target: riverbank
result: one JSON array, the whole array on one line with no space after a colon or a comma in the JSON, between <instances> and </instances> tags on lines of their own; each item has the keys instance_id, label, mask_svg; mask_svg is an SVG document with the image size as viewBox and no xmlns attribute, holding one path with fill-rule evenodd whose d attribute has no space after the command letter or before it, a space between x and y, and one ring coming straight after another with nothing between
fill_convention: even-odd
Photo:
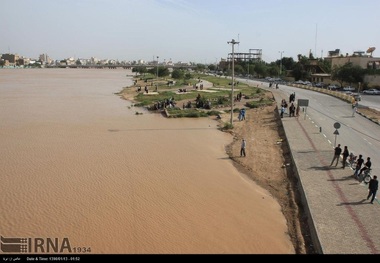
<instances>
[{"instance_id":1,"label":"riverbank","mask_svg":"<svg viewBox=\"0 0 380 263\"><path fill-rule=\"evenodd\" d=\"M308 233L308 224L303 220L302 209L300 206L296 187L295 178L290 170L288 170L286 164L290 162L289 150L284 142L286 140L276 107L275 102L272 105L264 106L252 109L246 108L246 119L242 121L238 121L238 113L234 113L233 130L227 130L233 137L232 142L224 149L238 171L245 175L247 179L253 181L263 188L269 191L274 198L279 202L283 214L287 222L288 232L297 254L309 254L314 253ZM210 117L218 122L219 129L223 129L224 125L230 121L230 113L221 113L218 118ZM133 89L125 89L122 98L136 102L134 99L135 94ZM240 146L242 138L247 140L246 158L240 157ZM243 98L239 101L235 101L234 108L244 108L247 100ZM273 99L272 92L265 92L265 96L269 99ZM229 110L230 106L216 109L222 112ZM186 100L176 102L181 106Z\"/></svg>"}]
</instances>

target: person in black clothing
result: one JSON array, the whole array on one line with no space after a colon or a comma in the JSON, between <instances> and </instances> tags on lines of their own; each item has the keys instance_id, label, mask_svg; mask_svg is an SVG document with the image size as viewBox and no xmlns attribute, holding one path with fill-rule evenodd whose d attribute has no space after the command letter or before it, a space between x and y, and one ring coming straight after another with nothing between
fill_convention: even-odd
<instances>
[{"instance_id":1,"label":"person in black clothing","mask_svg":"<svg viewBox=\"0 0 380 263\"><path fill-rule=\"evenodd\" d=\"M242 158L244 156L245 158L246 154L246 150L245 152L246 146L246 142L244 138L242 141L240 155Z\"/></svg>"},{"instance_id":2,"label":"person in black clothing","mask_svg":"<svg viewBox=\"0 0 380 263\"><path fill-rule=\"evenodd\" d=\"M334 166L337 166L342 150L340 146L340 145L339 143L337 147L335 147L334 152L334 156L332 161L330 165L331 167L336 159L336 165Z\"/></svg>"},{"instance_id":3,"label":"person in black clothing","mask_svg":"<svg viewBox=\"0 0 380 263\"><path fill-rule=\"evenodd\" d=\"M291 103L290 107L289 108L289 117L295 116L295 108L294 103Z\"/></svg>"},{"instance_id":4,"label":"person in black clothing","mask_svg":"<svg viewBox=\"0 0 380 263\"><path fill-rule=\"evenodd\" d=\"M362 167L359 173L358 176L360 178L361 175L363 171L364 171L371 168L371 164L370 157L367 157L367 162L365 163L363 169Z\"/></svg>"},{"instance_id":5,"label":"person in black clothing","mask_svg":"<svg viewBox=\"0 0 380 263\"><path fill-rule=\"evenodd\" d=\"M342 168L345 169L347 159L349 155L348 147L346 146L344 146L343 155L343 161L342 161L343 163Z\"/></svg>"},{"instance_id":6,"label":"person in black clothing","mask_svg":"<svg viewBox=\"0 0 380 263\"><path fill-rule=\"evenodd\" d=\"M364 158L363 160L362 155L359 155L358 160L357 158L356 165L354 175L356 177L357 177L359 172L361 168L363 163L364 163Z\"/></svg>"},{"instance_id":7,"label":"person in black clothing","mask_svg":"<svg viewBox=\"0 0 380 263\"><path fill-rule=\"evenodd\" d=\"M378 189L378 182L376 174L373 178L373 179L370 180L368 190L369 188L369 192L367 198L368 201L371 196L372 196L371 202L369 203L373 204L374 199L376 195L376 193Z\"/></svg>"}]
</instances>

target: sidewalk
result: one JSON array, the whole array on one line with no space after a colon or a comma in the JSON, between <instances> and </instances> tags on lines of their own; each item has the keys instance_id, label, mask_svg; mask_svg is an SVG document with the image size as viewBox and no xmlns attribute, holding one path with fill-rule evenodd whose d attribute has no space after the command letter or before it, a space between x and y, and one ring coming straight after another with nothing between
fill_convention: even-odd
<instances>
[{"instance_id":1,"label":"sidewalk","mask_svg":"<svg viewBox=\"0 0 380 263\"><path fill-rule=\"evenodd\" d=\"M338 166L329 167L333 156L333 147L308 118L304 118L304 113L300 112L300 117L290 117L286 114L282 120L287 139L291 152L294 175L298 177L302 200L308 219L316 252L323 254L380 254L380 225L377 221L380 217L380 201L376 198L373 205L365 199L368 193L368 186L363 183L359 183L353 176L353 172L350 167L342 168L341 161ZM278 91L272 91L279 108L282 99L288 99Z\"/></svg>"}]
</instances>

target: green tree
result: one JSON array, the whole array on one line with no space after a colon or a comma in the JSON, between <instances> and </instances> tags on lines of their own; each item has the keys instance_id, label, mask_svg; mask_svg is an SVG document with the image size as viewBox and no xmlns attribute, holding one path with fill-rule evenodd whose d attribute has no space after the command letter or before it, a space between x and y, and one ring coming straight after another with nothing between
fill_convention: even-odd
<instances>
[{"instance_id":1,"label":"green tree","mask_svg":"<svg viewBox=\"0 0 380 263\"><path fill-rule=\"evenodd\" d=\"M211 71L215 71L216 69L216 65L212 64L210 64L209 66L208 64L208 69Z\"/></svg>"},{"instance_id":2,"label":"green tree","mask_svg":"<svg viewBox=\"0 0 380 263\"><path fill-rule=\"evenodd\" d=\"M295 80L304 80L309 79L310 75L310 73L307 69L309 65L309 58L300 54L298 54L298 61L293 68L292 73Z\"/></svg>"},{"instance_id":3,"label":"green tree","mask_svg":"<svg viewBox=\"0 0 380 263\"><path fill-rule=\"evenodd\" d=\"M254 64L254 72L257 74L258 78L265 77L267 76L267 67L264 63L258 62Z\"/></svg>"},{"instance_id":4,"label":"green tree","mask_svg":"<svg viewBox=\"0 0 380 263\"><path fill-rule=\"evenodd\" d=\"M234 67L234 71L235 75L238 74L245 74L245 71L242 65L238 64L235 64Z\"/></svg>"},{"instance_id":5,"label":"green tree","mask_svg":"<svg viewBox=\"0 0 380 263\"><path fill-rule=\"evenodd\" d=\"M132 68L132 72L136 73L134 72L136 72L143 75L148 72L146 67L134 67Z\"/></svg>"},{"instance_id":6,"label":"green tree","mask_svg":"<svg viewBox=\"0 0 380 263\"><path fill-rule=\"evenodd\" d=\"M283 71L287 70L291 70L295 67L296 63L292 57L283 57L281 61L282 61L282 69ZM279 62L278 64L280 64Z\"/></svg>"},{"instance_id":7,"label":"green tree","mask_svg":"<svg viewBox=\"0 0 380 263\"><path fill-rule=\"evenodd\" d=\"M188 80L193 78L192 74L190 73L186 73L184 77L185 80Z\"/></svg>"},{"instance_id":8,"label":"green tree","mask_svg":"<svg viewBox=\"0 0 380 263\"><path fill-rule=\"evenodd\" d=\"M268 74L271 76L278 76L279 74L279 66L276 65L276 63L271 63L267 69Z\"/></svg>"},{"instance_id":9,"label":"green tree","mask_svg":"<svg viewBox=\"0 0 380 263\"><path fill-rule=\"evenodd\" d=\"M158 67L158 76L161 77L166 77L170 75L170 72L168 68L164 67Z\"/></svg>"},{"instance_id":10,"label":"green tree","mask_svg":"<svg viewBox=\"0 0 380 263\"><path fill-rule=\"evenodd\" d=\"M196 71L203 72L206 68L207 67L203 64L197 64L196 67Z\"/></svg>"},{"instance_id":11,"label":"green tree","mask_svg":"<svg viewBox=\"0 0 380 263\"><path fill-rule=\"evenodd\" d=\"M172 73L171 74L172 78L176 79L180 79L184 78L185 74L183 70L178 69L174 69Z\"/></svg>"},{"instance_id":12,"label":"green tree","mask_svg":"<svg viewBox=\"0 0 380 263\"><path fill-rule=\"evenodd\" d=\"M351 83L354 83L363 82L364 77L366 70L363 69L359 66L355 66L350 62L348 63L347 63L342 66L336 66L332 69L331 76L332 80L335 80L339 82L342 87L343 83L347 83L351 85Z\"/></svg>"}]
</instances>

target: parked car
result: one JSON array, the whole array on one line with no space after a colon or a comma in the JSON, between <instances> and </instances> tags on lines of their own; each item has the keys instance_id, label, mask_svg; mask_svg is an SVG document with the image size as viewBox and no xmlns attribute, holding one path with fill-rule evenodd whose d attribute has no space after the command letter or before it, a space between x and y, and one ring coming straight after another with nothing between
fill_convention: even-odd
<instances>
[{"instance_id":1,"label":"parked car","mask_svg":"<svg viewBox=\"0 0 380 263\"><path fill-rule=\"evenodd\" d=\"M298 80L293 83L298 84L304 85L304 81L300 80Z\"/></svg>"},{"instance_id":2,"label":"parked car","mask_svg":"<svg viewBox=\"0 0 380 263\"><path fill-rule=\"evenodd\" d=\"M380 95L380 91L376 89L367 89L369 90L365 90L364 89L363 94L372 95Z\"/></svg>"},{"instance_id":3,"label":"parked car","mask_svg":"<svg viewBox=\"0 0 380 263\"><path fill-rule=\"evenodd\" d=\"M339 87L336 85L331 84L331 85L328 86L327 89L332 90L338 90Z\"/></svg>"},{"instance_id":4,"label":"parked car","mask_svg":"<svg viewBox=\"0 0 380 263\"><path fill-rule=\"evenodd\" d=\"M309 81L304 81L304 85L311 86L312 86L312 83Z\"/></svg>"},{"instance_id":5,"label":"parked car","mask_svg":"<svg viewBox=\"0 0 380 263\"><path fill-rule=\"evenodd\" d=\"M355 88L350 86L346 86L348 87L344 87L343 90L346 91L355 91Z\"/></svg>"},{"instance_id":6,"label":"parked car","mask_svg":"<svg viewBox=\"0 0 380 263\"><path fill-rule=\"evenodd\" d=\"M323 88L324 87L324 83L323 82L319 82L315 84L315 87Z\"/></svg>"}]
</instances>

